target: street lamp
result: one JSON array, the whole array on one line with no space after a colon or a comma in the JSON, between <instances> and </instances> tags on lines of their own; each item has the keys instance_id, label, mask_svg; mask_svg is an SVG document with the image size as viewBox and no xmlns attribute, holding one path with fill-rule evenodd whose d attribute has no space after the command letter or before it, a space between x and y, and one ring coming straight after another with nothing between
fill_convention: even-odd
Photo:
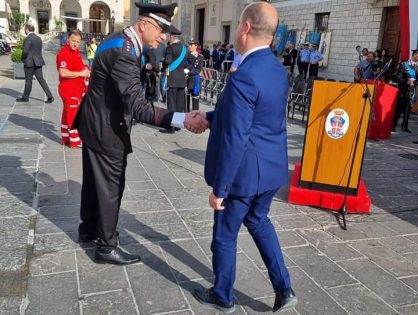
<instances>
[{"instance_id":1,"label":"street lamp","mask_svg":"<svg viewBox=\"0 0 418 315\"><path fill-rule=\"evenodd\" d=\"M114 32L115 20L115 15L114 17L115 13L113 9L111 12L112 17L111 15L111 19L112 23L111 31L112 33Z\"/></svg>"}]
</instances>

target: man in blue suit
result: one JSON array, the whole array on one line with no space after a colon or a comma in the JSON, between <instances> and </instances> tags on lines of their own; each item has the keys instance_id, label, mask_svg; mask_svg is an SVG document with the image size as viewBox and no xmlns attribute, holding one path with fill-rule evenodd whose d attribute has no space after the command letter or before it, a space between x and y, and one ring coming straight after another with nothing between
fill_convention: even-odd
<instances>
[{"instance_id":1,"label":"man in blue suit","mask_svg":"<svg viewBox=\"0 0 418 315\"><path fill-rule=\"evenodd\" d=\"M215 209L214 218L213 238L211 247L213 254L212 260L215 277L214 287L207 289L195 289L194 295L200 302L227 313L234 312L234 300L233 287L235 279L236 267L237 235L243 222L253 238L267 268L276 296L273 312L292 307L297 304L297 299L291 287L290 277L283 258L276 232L268 217L272 199L280 187L288 183L288 168L286 122L286 102L288 86L286 72L269 47L276 29L278 19L276 10L267 2L255 2L246 7L242 13L236 35L237 50L243 56L237 70L231 76L218 102L216 110L206 114L211 126L207 149L205 167L205 180L214 190L209 196L209 204Z\"/></svg>"}]
</instances>

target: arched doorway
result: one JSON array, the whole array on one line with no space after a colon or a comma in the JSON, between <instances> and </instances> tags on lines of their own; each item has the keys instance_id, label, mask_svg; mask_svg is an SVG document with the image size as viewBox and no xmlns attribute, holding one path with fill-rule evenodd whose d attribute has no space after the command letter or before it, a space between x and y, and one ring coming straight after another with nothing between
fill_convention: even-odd
<instances>
[{"instance_id":1,"label":"arched doorway","mask_svg":"<svg viewBox=\"0 0 418 315\"><path fill-rule=\"evenodd\" d=\"M60 7L60 20L64 22L62 29L62 31L70 31L76 29L82 30L82 19L81 21L82 14L82 10L80 5L78 1L74 0L62 0Z\"/></svg>"},{"instance_id":2,"label":"arched doorway","mask_svg":"<svg viewBox=\"0 0 418 315\"><path fill-rule=\"evenodd\" d=\"M90 7L90 19L94 20L98 20L96 21L90 21L90 33L102 33L100 34L106 35L109 31L110 33L110 21L111 15L109 6L103 2L99 1L95 1Z\"/></svg>"},{"instance_id":3,"label":"arched doorway","mask_svg":"<svg viewBox=\"0 0 418 315\"><path fill-rule=\"evenodd\" d=\"M29 0L29 9L30 21L35 27L35 32L42 34L48 33L50 30L51 8L51 5L49 0Z\"/></svg>"}]
</instances>

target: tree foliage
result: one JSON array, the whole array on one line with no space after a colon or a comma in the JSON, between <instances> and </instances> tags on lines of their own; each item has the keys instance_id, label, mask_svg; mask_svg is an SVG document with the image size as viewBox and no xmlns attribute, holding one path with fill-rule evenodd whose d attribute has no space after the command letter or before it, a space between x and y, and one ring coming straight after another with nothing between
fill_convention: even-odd
<instances>
[{"instance_id":1,"label":"tree foliage","mask_svg":"<svg viewBox=\"0 0 418 315\"><path fill-rule=\"evenodd\" d=\"M22 13L14 11L13 11L9 18L9 23L12 30L16 32L19 32L23 26L27 23L29 19L29 15L27 14Z\"/></svg>"}]
</instances>

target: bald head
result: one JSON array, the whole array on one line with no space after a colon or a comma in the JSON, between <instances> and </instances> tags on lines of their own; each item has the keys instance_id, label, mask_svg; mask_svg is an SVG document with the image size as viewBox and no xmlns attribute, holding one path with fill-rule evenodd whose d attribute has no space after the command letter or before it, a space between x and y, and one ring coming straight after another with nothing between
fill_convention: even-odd
<instances>
[{"instance_id":1,"label":"bald head","mask_svg":"<svg viewBox=\"0 0 418 315\"><path fill-rule=\"evenodd\" d=\"M276 9L270 4L266 2L254 2L245 8L241 15L240 22L244 23L248 22L251 26L251 35L260 39L262 38L269 39L273 37L276 30L278 21L278 17Z\"/></svg>"}]
</instances>

